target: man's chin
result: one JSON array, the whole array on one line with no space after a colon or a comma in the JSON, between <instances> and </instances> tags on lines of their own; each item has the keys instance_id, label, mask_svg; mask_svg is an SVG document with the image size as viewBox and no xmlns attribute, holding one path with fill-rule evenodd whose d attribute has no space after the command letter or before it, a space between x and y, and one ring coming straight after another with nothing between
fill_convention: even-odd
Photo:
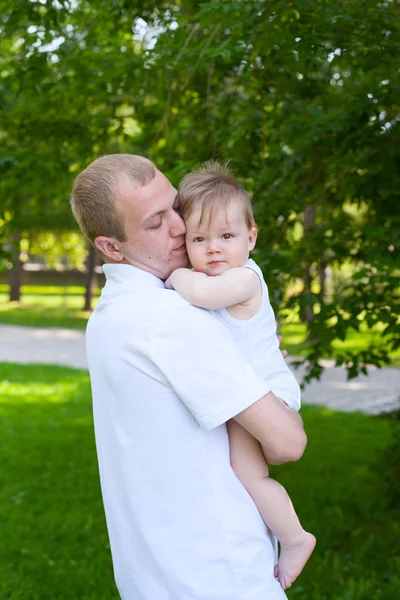
<instances>
[{"instance_id":1,"label":"man's chin","mask_svg":"<svg viewBox=\"0 0 400 600\"><path fill-rule=\"evenodd\" d=\"M166 280L172 273L172 272L180 268L185 268L189 267L189 259L186 252L179 257L179 260L177 256L170 264L169 267L170 271L169 269L168 273L161 279Z\"/></svg>"},{"instance_id":2,"label":"man's chin","mask_svg":"<svg viewBox=\"0 0 400 600\"><path fill-rule=\"evenodd\" d=\"M182 256L178 262L179 262L179 266L175 267L176 268L186 268L190 265L189 260L187 253L185 251Z\"/></svg>"}]
</instances>

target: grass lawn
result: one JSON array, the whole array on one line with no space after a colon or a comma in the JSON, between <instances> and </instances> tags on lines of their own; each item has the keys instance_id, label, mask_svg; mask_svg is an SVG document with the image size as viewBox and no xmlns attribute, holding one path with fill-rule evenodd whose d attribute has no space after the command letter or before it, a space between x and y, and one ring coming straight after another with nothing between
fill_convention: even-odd
<instances>
[{"instance_id":1,"label":"grass lawn","mask_svg":"<svg viewBox=\"0 0 400 600\"><path fill-rule=\"evenodd\" d=\"M7 286L0 284L0 323L6 324L39 327L57 327L80 330L84 330L90 313L82 311L84 289L74 286L63 288L56 286L23 286L22 302L8 302Z\"/></svg>"},{"instance_id":2,"label":"grass lawn","mask_svg":"<svg viewBox=\"0 0 400 600\"><path fill-rule=\"evenodd\" d=\"M92 425L89 382L87 372L52 366L0 364L0 437L1 451L0 472L0 600L117 600L100 493ZM291 600L397 600L400 588L400 516L396 506L394 478L390 485L390 457L387 450L400 428L400 422L357 414L335 413L329 410L305 407L303 413L309 437L309 448L300 463L276 468L273 474L288 488L304 526L317 535L318 543L315 553L299 579L288 595Z\"/></svg>"},{"instance_id":3,"label":"grass lawn","mask_svg":"<svg viewBox=\"0 0 400 600\"><path fill-rule=\"evenodd\" d=\"M41 327L58 327L81 330L85 329L89 313L82 311L84 288L76 286L71 286L64 288L57 286L23 286L22 302L18 303L8 303L7 287L4 283L0 288L0 323L6 324ZM380 331L370 332L372 331L359 332L349 329L348 338L343 342L337 340L333 346L339 350L360 350L368 347L371 342L378 346L382 343ZM283 320L281 329L284 340L284 346L291 355L303 355L305 351L303 342L305 335L305 325L301 323L285 323ZM391 354L392 365L400 368L400 349Z\"/></svg>"}]
</instances>

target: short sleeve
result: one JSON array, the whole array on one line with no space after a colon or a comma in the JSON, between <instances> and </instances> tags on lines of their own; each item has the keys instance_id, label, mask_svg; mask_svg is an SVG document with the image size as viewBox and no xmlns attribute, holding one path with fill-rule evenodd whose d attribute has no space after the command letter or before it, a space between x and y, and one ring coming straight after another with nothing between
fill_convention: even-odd
<instances>
[{"instance_id":1,"label":"short sleeve","mask_svg":"<svg viewBox=\"0 0 400 600\"><path fill-rule=\"evenodd\" d=\"M180 297L180 301L160 313L155 330L152 335L151 346L151 359L172 388L196 419L202 428L211 429L220 425L247 408L268 393L269 387L262 378L258 376L236 345L231 332L208 311L193 306Z\"/></svg>"}]
</instances>

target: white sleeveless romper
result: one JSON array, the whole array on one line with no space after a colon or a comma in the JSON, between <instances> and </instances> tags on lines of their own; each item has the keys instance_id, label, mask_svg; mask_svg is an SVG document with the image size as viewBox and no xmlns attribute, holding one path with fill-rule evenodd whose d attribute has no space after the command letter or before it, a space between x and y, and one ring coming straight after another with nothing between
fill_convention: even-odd
<instances>
[{"instance_id":1,"label":"white sleeveless romper","mask_svg":"<svg viewBox=\"0 0 400 600\"><path fill-rule=\"evenodd\" d=\"M254 271L260 279L262 287L262 304L256 315L246 320L240 320L231 316L225 308L213 311L214 315L231 330L235 340L248 361L262 378L270 384L270 389L274 394L296 410L300 410L300 388L281 353L276 333L276 327L275 316L269 300L268 290L261 270L253 260L249 258L243 266Z\"/></svg>"}]
</instances>

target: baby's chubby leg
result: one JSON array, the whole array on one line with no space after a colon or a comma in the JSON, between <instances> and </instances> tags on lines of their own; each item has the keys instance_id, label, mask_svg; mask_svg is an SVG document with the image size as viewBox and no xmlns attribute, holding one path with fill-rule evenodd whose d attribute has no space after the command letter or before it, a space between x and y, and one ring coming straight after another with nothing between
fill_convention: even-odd
<instances>
[{"instance_id":1,"label":"baby's chubby leg","mask_svg":"<svg viewBox=\"0 0 400 600\"><path fill-rule=\"evenodd\" d=\"M230 445L231 467L254 501L264 521L280 541L280 556L276 571L276 575L284 589L290 587L302 570L313 550L316 542L315 537L303 529L295 512L291 501L285 489L277 482L269 478L269 470L260 443L236 421L232 420L227 423Z\"/></svg>"}]
</instances>

